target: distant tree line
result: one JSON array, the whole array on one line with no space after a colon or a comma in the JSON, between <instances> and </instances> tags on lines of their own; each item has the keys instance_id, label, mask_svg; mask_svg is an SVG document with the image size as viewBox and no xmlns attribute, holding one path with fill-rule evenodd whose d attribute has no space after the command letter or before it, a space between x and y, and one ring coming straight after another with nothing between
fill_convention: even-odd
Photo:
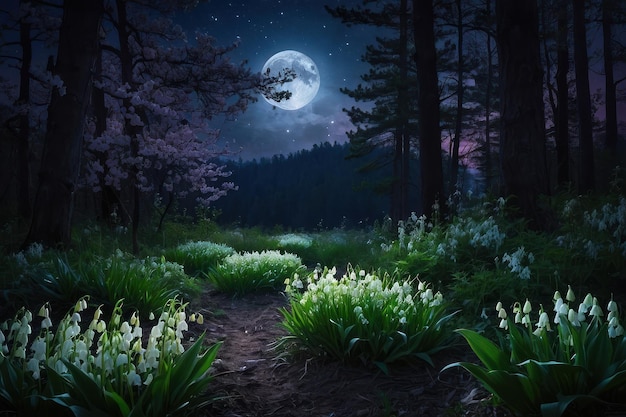
<instances>
[{"instance_id":1,"label":"distant tree line","mask_svg":"<svg viewBox=\"0 0 626 417\"><path fill-rule=\"evenodd\" d=\"M249 161L228 162L227 166L233 173L231 178L239 189L215 202L213 206L219 210L217 221L224 224L271 227L280 226L290 229L307 229L344 227L356 227L382 220L391 210L385 172L357 173L362 161L346 158L349 154L349 144L331 144L326 142L314 146L309 150L302 150L285 156L281 155ZM413 192L414 200L410 201L412 207L419 207L418 192ZM386 150L380 148L371 158L375 158ZM415 163L413 177L417 177L419 170Z\"/></svg>"}]
</instances>

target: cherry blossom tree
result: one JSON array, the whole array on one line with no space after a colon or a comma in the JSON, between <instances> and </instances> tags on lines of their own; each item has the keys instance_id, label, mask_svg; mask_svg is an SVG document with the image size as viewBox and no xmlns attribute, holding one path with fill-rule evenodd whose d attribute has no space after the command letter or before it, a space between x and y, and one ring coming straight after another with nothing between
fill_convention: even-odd
<instances>
[{"instance_id":1,"label":"cherry blossom tree","mask_svg":"<svg viewBox=\"0 0 626 417\"><path fill-rule=\"evenodd\" d=\"M218 144L219 131L210 127L210 121L217 117L232 117L245 110L250 102L255 101L259 90L270 95L276 93L272 86L277 79L267 79L251 72L246 63L234 64L227 55L238 45L216 46L214 38L199 32L191 39L170 20L173 11L193 6L194 1L178 0L150 2L116 0L108 3L106 9L105 40L102 45L101 72L96 87L102 91L104 104L89 125L84 168L86 185L97 191L112 190L119 196L122 192L130 192L130 207L125 207L118 196L115 206L132 226L134 252L138 251L137 233L142 195L158 195L166 200L166 208L176 199L194 195L198 204L207 205L234 189L235 185L227 180L229 172L215 160L229 151Z\"/></svg>"},{"instance_id":2,"label":"cherry blossom tree","mask_svg":"<svg viewBox=\"0 0 626 417\"><path fill-rule=\"evenodd\" d=\"M39 12L44 7L62 6L64 13L58 48L50 48L49 71L39 76L30 70L30 78L42 81L45 99L41 102L48 107L47 127L38 188L30 230L24 245L39 241L49 246L67 246L70 242L70 230L74 197L79 187L96 193L105 203L105 215L115 212L133 227L133 251L138 252L137 231L140 222L141 204L158 196L165 199L168 208L175 199L194 197L198 205L207 205L236 188L227 178L230 174L218 160L229 151L218 144L219 130L211 126L216 118L230 118L241 112L262 93L278 101L289 98L290 93L276 90L275 86L288 81L296 75L287 73L266 77L251 72L246 63L233 63L228 55L237 45L220 46L207 34L197 33L191 38L171 20L175 12L195 7L197 0L61 0L43 3L23 0L24 4L36 4ZM50 38L59 39L59 31Z\"/></svg>"}]
</instances>

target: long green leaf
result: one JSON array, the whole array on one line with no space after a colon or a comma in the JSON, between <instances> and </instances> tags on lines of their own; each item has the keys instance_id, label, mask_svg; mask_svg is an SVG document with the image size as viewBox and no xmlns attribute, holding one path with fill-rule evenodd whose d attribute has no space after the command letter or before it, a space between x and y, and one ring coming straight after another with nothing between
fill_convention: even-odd
<instances>
[{"instance_id":1,"label":"long green leaf","mask_svg":"<svg viewBox=\"0 0 626 417\"><path fill-rule=\"evenodd\" d=\"M530 416L538 414L540 405L537 401L539 394L539 388L530 381L527 376L520 373L514 373L501 370L487 370L475 364L467 362L460 362L453 365L461 366L469 372L482 383L486 389L501 399L507 407L517 414L526 416Z\"/></svg>"},{"instance_id":2,"label":"long green leaf","mask_svg":"<svg viewBox=\"0 0 626 417\"><path fill-rule=\"evenodd\" d=\"M497 345L487 338L474 331L466 329L459 329L455 331L460 333L466 340L475 354L488 370L509 370L513 369L510 359Z\"/></svg>"}]
</instances>

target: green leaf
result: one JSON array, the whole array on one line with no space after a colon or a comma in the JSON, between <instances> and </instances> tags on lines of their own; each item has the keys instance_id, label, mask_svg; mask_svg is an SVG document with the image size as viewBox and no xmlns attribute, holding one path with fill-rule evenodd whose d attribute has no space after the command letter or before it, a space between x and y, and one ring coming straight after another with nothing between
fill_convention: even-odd
<instances>
[{"instance_id":1,"label":"green leaf","mask_svg":"<svg viewBox=\"0 0 626 417\"><path fill-rule=\"evenodd\" d=\"M514 369L509 358L497 345L487 338L474 331L466 329L459 329L455 331L460 333L466 340L473 351L488 370L507 370Z\"/></svg>"},{"instance_id":2,"label":"green leaf","mask_svg":"<svg viewBox=\"0 0 626 417\"><path fill-rule=\"evenodd\" d=\"M452 366L461 366L469 372L482 383L486 389L498 397L515 413L521 415L534 415L538 414L540 405L537 400L540 394L539 389L527 376L520 373L514 373L501 370L487 370L475 364L467 362L459 362L445 367L444 370Z\"/></svg>"}]
</instances>

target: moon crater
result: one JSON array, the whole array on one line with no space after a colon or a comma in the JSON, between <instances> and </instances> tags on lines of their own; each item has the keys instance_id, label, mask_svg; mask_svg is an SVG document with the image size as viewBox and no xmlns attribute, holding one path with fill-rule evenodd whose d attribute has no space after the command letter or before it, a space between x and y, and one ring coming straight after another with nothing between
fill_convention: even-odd
<instances>
[{"instance_id":1,"label":"moon crater","mask_svg":"<svg viewBox=\"0 0 626 417\"><path fill-rule=\"evenodd\" d=\"M278 102L267 97L263 96L268 103L285 110L296 110L302 108L313 100L319 90L320 84L320 75L316 65L312 59L306 55L298 51L292 50L285 50L275 54L267 60L263 67L262 73L266 74L269 68L270 74L276 74L287 69L293 70L295 74L295 79L275 88L279 91L289 91L293 94L289 99Z\"/></svg>"}]
</instances>

